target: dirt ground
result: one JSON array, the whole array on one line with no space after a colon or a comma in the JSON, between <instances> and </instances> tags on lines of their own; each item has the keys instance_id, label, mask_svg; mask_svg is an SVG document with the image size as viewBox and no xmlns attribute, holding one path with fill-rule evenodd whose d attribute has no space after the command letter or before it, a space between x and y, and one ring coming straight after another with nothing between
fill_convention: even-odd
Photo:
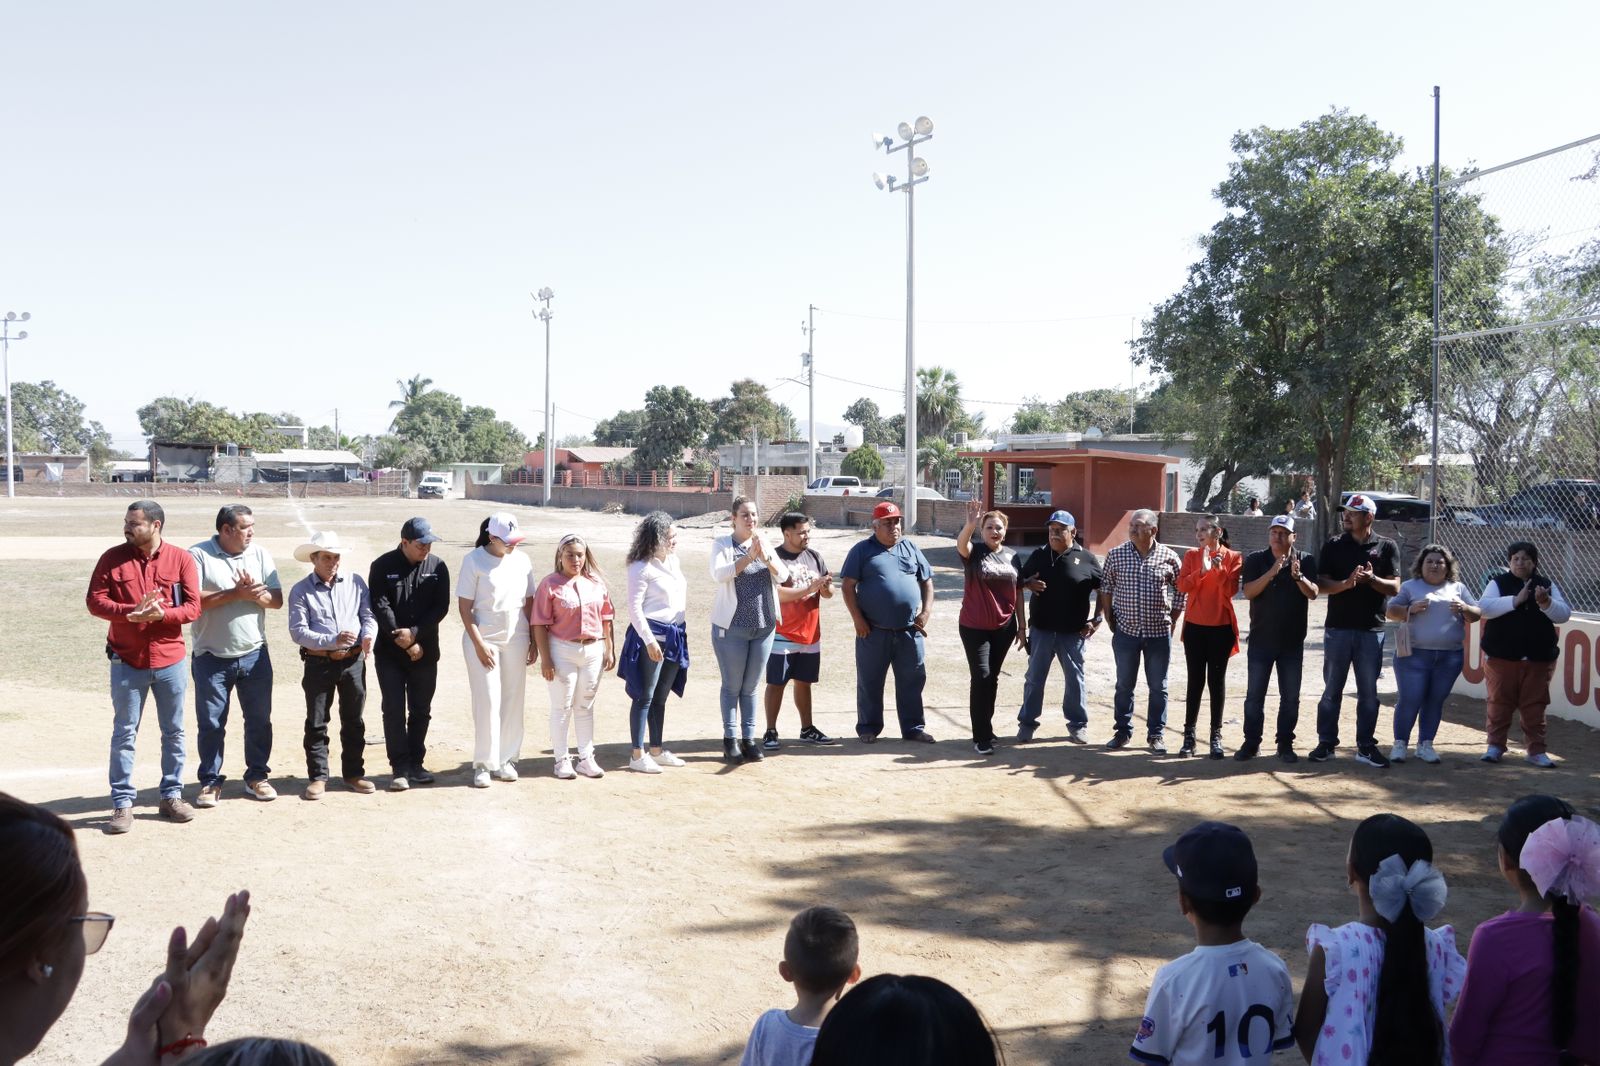
<instances>
[{"instance_id":1,"label":"dirt ground","mask_svg":"<svg viewBox=\"0 0 1600 1066\"><path fill-rule=\"evenodd\" d=\"M935 974L969 994L1000 1034L1010 1063L1123 1062L1154 969L1193 946L1160 850L1198 818L1225 817L1250 831L1262 866L1263 897L1246 930L1303 976L1305 926L1355 917L1342 862L1354 823L1377 810L1397 811L1427 826L1452 890L1445 914L1464 952L1474 924L1506 908L1511 896L1494 871L1493 829L1506 802L1532 791L1551 791L1600 816L1600 736L1555 720L1550 743L1561 770L1481 765L1482 703L1453 699L1439 738L1442 766L1409 762L1383 773L1355 763L1348 748L1331 764L1155 759L1139 749L1107 753L1113 669L1106 635L1095 638L1088 659L1092 746L1065 744L1055 676L1037 742L1010 743L1024 660L1012 654L1001 687L1001 747L991 759L974 756L967 729L967 673L955 626L961 583L949 538L917 538L939 572L926 698L929 726L941 743L786 747L760 765L727 767L720 758L717 676L708 636L710 519L681 523L679 546L691 584L692 667L686 699L668 704L668 743L689 765L654 777L627 772L626 694L613 676L601 686L598 729L603 781L553 779L543 684L531 677L520 782L467 788L471 727L458 624L448 621L428 759L439 783L402 794L354 795L337 786L321 803L303 803L300 670L281 613L269 616L276 669L273 777L284 796L268 805L241 797L242 730L236 712L230 730L224 803L180 827L155 817L159 737L152 720L140 732L135 831L106 837L109 710L102 624L87 616L82 599L94 558L119 540L123 500L20 500L0 508L0 788L53 808L77 826L94 907L117 915L116 931L89 964L76 998L31 1063L93 1063L119 1043L127 1011L161 963L167 930L217 912L228 891L248 886L255 906L235 980L210 1035L277 1034L313 1041L345 1063L733 1064L758 1013L793 1001L776 970L788 918L820 901L843 906L860 925L863 971ZM291 554L309 528L334 528L354 548L346 564L362 573L413 512L428 513L445 539L437 548L454 570L489 506L462 501L257 501L258 534L278 560L285 587L307 570ZM548 570L558 534L579 529L617 579L635 517L517 507L538 571ZM848 618L838 597L826 605L817 722L828 734L853 736L854 698ZM185 547L210 535L217 496L167 501L169 538ZM1301 712L1301 753L1311 747L1320 681L1320 605L1315 605ZM369 670L368 774L387 784L374 679ZM1226 746L1240 742L1243 659L1230 668ZM860 532L826 529L812 543L835 570ZM1173 718L1182 722L1182 654L1174 654ZM186 794L195 791L191 709ZM785 738L798 732L792 704L779 722ZM1353 699L1346 698L1344 736L1353 736ZM1394 698L1389 674L1380 739Z\"/></svg>"}]
</instances>

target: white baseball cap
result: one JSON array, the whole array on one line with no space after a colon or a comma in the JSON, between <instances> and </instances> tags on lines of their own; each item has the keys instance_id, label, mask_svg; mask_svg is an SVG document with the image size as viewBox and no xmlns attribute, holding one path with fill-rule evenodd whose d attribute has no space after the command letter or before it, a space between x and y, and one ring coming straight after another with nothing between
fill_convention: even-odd
<instances>
[{"instance_id":1,"label":"white baseball cap","mask_svg":"<svg viewBox=\"0 0 1600 1066\"><path fill-rule=\"evenodd\" d=\"M489 517L487 531L491 535L513 546L526 539L519 531L516 517L508 512L496 512Z\"/></svg>"}]
</instances>

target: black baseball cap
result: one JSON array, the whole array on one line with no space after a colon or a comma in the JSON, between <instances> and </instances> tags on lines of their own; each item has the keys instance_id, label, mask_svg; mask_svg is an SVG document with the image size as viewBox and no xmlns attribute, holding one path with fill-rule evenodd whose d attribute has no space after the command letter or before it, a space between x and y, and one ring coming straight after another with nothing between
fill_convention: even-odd
<instances>
[{"instance_id":1,"label":"black baseball cap","mask_svg":"<svg viewBox=\"0 0 1600 1066\"><path fill-rule=\"evenodd\" d=\"M401 538L408 541L419 541L425 544L429 544L439 541L440 537L432 531L431 524L427 517L412 517L402 526Z\"/></svg>"},{"instance_id":2,"label":"black baseball cap","mask_svg":"<svg viewBox=\"0 0 1600 1066\"><path fill-rule=\"evenodd\" d=\"M1257 885L1258 867L1250 840L1242 830L1230 824L1206 820L1194 826L1181 835L1175 844L1164 850L1163 859L1168 868L1177 876L1181 890L1192 899L1215 901L1249 899Z\"/></svg>"}]
</instances>

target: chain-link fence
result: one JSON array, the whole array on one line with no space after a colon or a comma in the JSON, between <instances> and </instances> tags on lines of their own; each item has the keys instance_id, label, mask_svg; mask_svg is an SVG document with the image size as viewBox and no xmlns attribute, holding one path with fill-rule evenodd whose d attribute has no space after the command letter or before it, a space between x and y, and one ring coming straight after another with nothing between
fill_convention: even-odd
<instances>
[{"instance_id":1,"label":"chain-link fence","mask_svg":"<svg viewBox=\"0 0 1600 1066\"><path fill-rule=\"evenodd\" d=\"M1577 611L1600 614L1600 139L1598 135L1500 166L1473 171L1440 184L1439 268L1435 278L1438 378L1435 535L1461 558L1463 580L1476 587L1505 565L1507 544L1523 539L1538 545L1542 571L1556 581Z\"/></svg>"}]
</instances>

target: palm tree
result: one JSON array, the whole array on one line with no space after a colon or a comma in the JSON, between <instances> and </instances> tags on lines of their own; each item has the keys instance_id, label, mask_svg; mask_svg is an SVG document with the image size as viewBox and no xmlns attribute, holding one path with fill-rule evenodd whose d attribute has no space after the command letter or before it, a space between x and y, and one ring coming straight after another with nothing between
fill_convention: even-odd
<instances>
[{"instance_id":1,"label":"palm tree","mask_svg":"<svg viewBox=\"0 0 1600 1066\"><path fill-rule=\"evenodd\" d=\"M401 399L391 401L389 405L390 409L399 409L396 419L408 409L418 402L429 389L433 383L433 379L419 375L414 376L409 381L397 379L396 383L401 392Z\"/></svg>"},{"instance_id":2,"label":"palm tree","mask_svg":"<svg viewBox=\"0 0 1600 1066\"><path fill-rule=\"evenodd\" d=\"M941 366L918 368L918 438L943 438L951 425L965 414L961 398L961 386L955 374Z\"/></svg>"}]
</instances>

